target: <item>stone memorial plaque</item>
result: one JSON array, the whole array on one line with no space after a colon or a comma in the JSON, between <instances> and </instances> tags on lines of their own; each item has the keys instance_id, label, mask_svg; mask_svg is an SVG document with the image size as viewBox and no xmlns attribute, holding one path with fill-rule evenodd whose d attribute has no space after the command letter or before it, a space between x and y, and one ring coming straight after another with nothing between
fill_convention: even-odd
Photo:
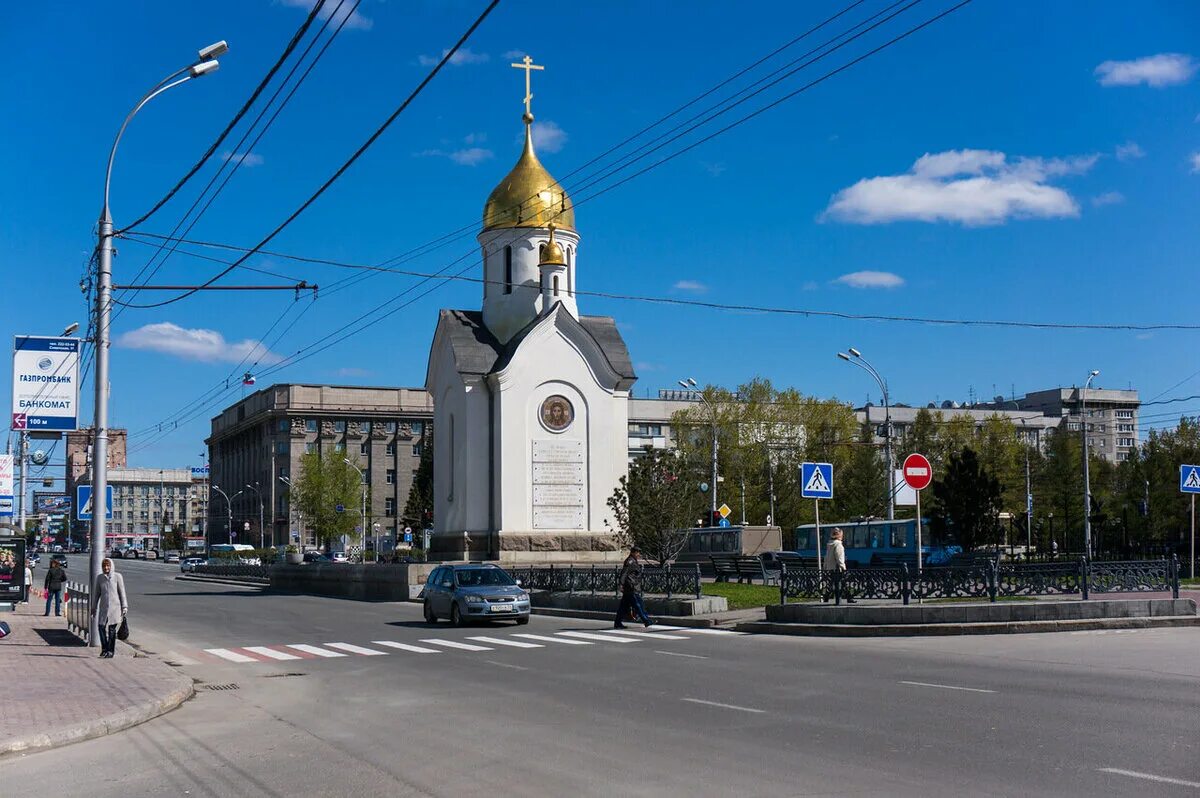
<instances>
[{"instance_id":1,"label":"stone memorial plaque","mask_svg":"<svg viewBox=\"0 0 1200 798\"><path fill-rule=\"evenodd\" d=\"M583 484L540 484L535 482L533 486L533 501L535 507L544 506L561 506L582 507L585 501Z\"/></svg>"},{"instance_id":2,"label":"stone memorial plaque","mask_svg":"<svg viewBox=\"0 0 1200 798\"><path fill-rule=\"evenodd\" d=\"M558 484L582 484L583 478L583 462L573 463L543 463L533 462L533 484L551 483Z\"/></svg>"},{"instance_id":3,"label":"stone memorial plaque","mask_svg":"<svg viewBox=\"0 0 1200 798\"><path fill-rule=\"evenodd\" d=\"M584 442L571 440L533 440L532 445L532 496L533 526L537 529L583 529L586 525L586 507Z\"/></svg>"},{"instance_id":4,"label":"stone memorial plaque","mask_svg":"<svg viewBox=\"0 0 1200 798\"><path fill-rule=\"evenodd\" d=\"M536 529L582 529L585 525L585 512L582 507L574 508L570 507L542 506L534 505L533 524Z\"/></svg>"}]
</instances>

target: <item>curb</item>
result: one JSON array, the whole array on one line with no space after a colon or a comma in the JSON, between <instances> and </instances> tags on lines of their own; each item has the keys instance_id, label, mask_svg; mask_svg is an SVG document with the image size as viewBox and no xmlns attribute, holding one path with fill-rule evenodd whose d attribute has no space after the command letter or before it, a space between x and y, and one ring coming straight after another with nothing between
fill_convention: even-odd
<instances>
[{"instance_id":1,"label":"curb","mask_svg":"<svg viewBox=\"0 0 1200 798\"><path fill-rule=\"evenodd\" d=\"M597 620L612 621L615 613L587 610L572 610L568 609L533 606L530 612L534 614L558 617ZM703 616L672 616L649 613L653 619L671 625L690 628L709 628L722 625L723 619Z\"/></svg>"},{"instance_id":2,"label":"curb","mask_svg":"<svg viewBox=\"0 0 1200 798\"><path fill-rule=\"evenodd\" d=\"M122 710L111 715L82 722L72 727L48 733L37 734L0 741L0 762L5 757L18 753L27 753L45 750L100 737L133 727L158 717L176 708L196 694L190 679L180 676L181 685L164 696L146 701L139 705Z\"/></svg>"},{"instance_id":3,"label":"curb","mask_svg":"<svg viewBox=\"0 0 1200 798\"><path fill-rule=\"evenodd\" d=\"M736 624L735 630L750 633L801 636L844 637L891 637L1042 633L1118 629L1140 629L1200 626L1200 616L1161 616L1081 620L926 624L859 625L855 624L809 624L766 622L752 622Z\"/></svg>"},{"instance_id":4,"label":"curb","mask_svg":"<svg viewBox=\"0 0 1200 798\"><path fill-rule=\"evenodd\" d=\"M262 582L245 580L240 580L229 577L209 577L205 576L181 574L174 577L178 581L191 581L214 584L219 584L261 588L264 589L269 588L269 582L263 581Z\"/></svg>"}]
</instances>

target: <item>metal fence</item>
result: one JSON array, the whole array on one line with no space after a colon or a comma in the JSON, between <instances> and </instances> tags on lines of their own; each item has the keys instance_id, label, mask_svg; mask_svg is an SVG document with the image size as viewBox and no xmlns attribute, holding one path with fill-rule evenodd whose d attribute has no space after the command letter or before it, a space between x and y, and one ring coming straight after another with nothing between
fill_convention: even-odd
<instances>
[{"instance_id":1,"label":"metal fence","mask_svg":"<svg viewBox=\"0 0 1200 798\"><path fill-rule=\"evenodd\" d=\"M88 642L90 622L90 593L89 586L85 583L68 581L66 587L68 600L66 606L66 619L68 630L81 639L85 644Z\"/></svg>"},{"instance_id":2,"label":"metal fence","mask_svg":"<svg viewBox=\"0 0 1200 798\"><path fill-rule=\"evenodd\" d=\"M514 567L505 569L515 579L519 579L526 589L594 595L610 593L617 596L620 591L620 568L575 566L557 567L551 566L542 567ZM697 598L701 597L701 580L699 564L659 568L644 568L642 575L642 587L645 594L664 595L668 598L679 596L688 596Z\"/></svg>"},{"instance_id":3,"label":"metal fence","mask_svg":"<svg viewBox=\"0 0 1200 798\"><path fill-rule=\"evenodd\" d=\"M1061 560L1053 563L1013 564L988 561L970 565L926 567L920 571L905 564L889 568L861 568L839 573L783 564L780 580L781 605L798 598L834 598L838 603L844 597L872 599L899 599L906 605L913 599L987 598L994 603L1001 597L1059 595L1080 595L1085 601L1093 594L1156 592L1169 592L1178 599L1180 567L1178 558L1152 560L1091 562L1082 557L1077 560Z\"/></svg>"},{"instance_id":4,"label":"metal fence","mask_svg":"<svg viewBox=\"0 0 1200 798\"><path fill-rule=\"evenodd\" d=\"M191 573L203 576L228 577L269 582L270 571L271 565L228 564L216 565L201 564L195 566Z\"/></svg>"}]
</instances>

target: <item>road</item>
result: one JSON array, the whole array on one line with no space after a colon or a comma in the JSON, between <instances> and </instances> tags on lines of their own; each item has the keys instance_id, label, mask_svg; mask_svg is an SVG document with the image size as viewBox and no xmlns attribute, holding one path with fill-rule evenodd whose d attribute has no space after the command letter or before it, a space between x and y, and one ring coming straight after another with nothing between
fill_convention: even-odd
<instances>
[{"instance_id":1,"label":"road","mask_svg":"<svg viewBox=\"0 0 1200 798\"><path fill-rule=\"evenodd\" d=\"M150 562L120 563L131 598L132 642L179 667L199 683L198 697L166 716L121 734L0 763L2 783L57 795L122 796L521 796L1080 795L1180 796L1200 794L1200 747L1195 730L1200 711L1200 631L1188 629L957 638L813 639L661 629L655 636L614 635L600 622L535 616L525 628L502 624L464 629L425 625L417 604L352 602L174 580L178 567Z\"/></svg>"}]
</instances>

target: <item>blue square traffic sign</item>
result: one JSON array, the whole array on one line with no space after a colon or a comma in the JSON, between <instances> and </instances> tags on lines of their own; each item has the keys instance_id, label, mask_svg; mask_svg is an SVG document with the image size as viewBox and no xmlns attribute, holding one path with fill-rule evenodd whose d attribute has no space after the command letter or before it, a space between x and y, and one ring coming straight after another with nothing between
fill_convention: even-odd
<instances>
[{"instance_id":1,"label":"blue square traffic sign","mask_svg":"<svg viewBox=\"0 0 1200 798\"><path fill-rule=\"evenodd\" d=\"M833 499L833 469L831 463L812 463L806 462L801 464L801 475L800 480L802 498L827 499Z\"/></svg>"},{"instance_id":2,"label":"blue square traffic sign","mask_svg":"<svg viewBox=\"0 0 1200 798\"><path fill-rule=\"evenodd\" d=\"M77 510L77 520L84 521L93 521L92 494L92 485L78 485L76 506ZM113 520L113 486L109 484L106 488L106 509L105 516L106 520Z\"/></svg>"},{"instance_id":3,"label":"blue square traffic sign","mask_svg":"<svg viewBox=\"0 0 1200 798\"><path fill-rule=\"evenodd\" d=\"M1183 493L1200 494L1200 465L1185 464L1180 465L1180 491Z\"/></svg>"}]
</instances>

